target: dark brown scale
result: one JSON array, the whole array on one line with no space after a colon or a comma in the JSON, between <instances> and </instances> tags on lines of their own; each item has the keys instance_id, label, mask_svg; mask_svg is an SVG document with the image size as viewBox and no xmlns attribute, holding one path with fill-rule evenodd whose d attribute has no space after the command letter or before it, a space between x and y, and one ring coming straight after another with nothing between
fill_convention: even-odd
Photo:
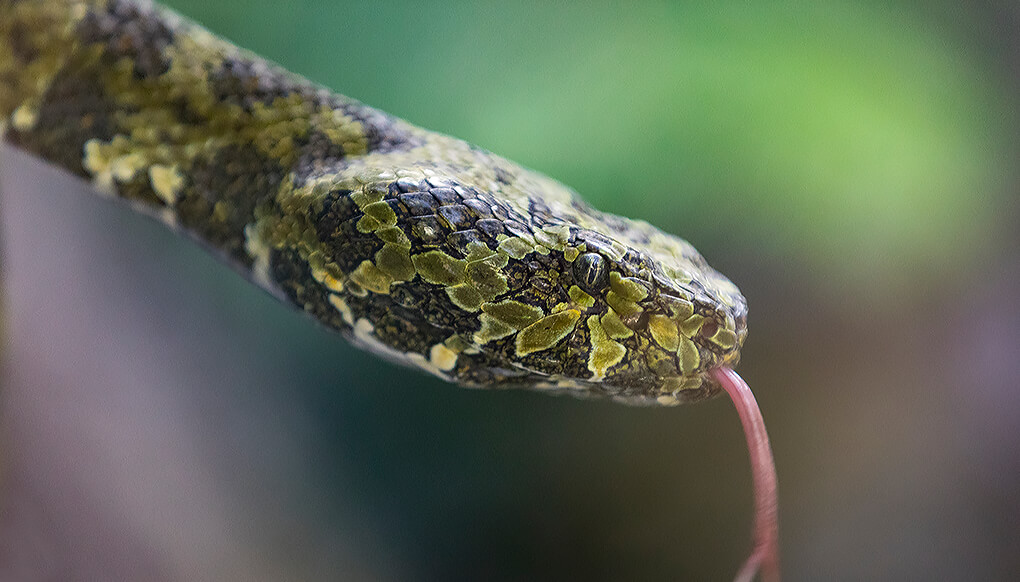
<instances>
[{"instance_id":1,"label":"dark brown scale","mask_svg":"<svg viewBox=\"0 0 1020 582\"><path fill-rule=\"evenodd\" d=\"M376 337L388 345L399 346L400 351L427 354L432 346L443 342L454 333L453 327L439 326L422 318L420 314L406 309L394 310L389 300L379 296L371 296L365 302L366 306L365 317L374 322L374 332Z\"/></svg>"},{"instance_id":2,"label":"dark brown scale","mask_svg":"<svg viewBox=\"0 0 1020 582\"><path fill-rule=\"evenodd\" d=\"M541 275L536 274L531 282L531 286L537 296L545 298L537 303L544 306L550 304L550 299L554 294L556 290L556 284L551 280Z\"/></svg>"},{"instance_id":3,"label":"dark brown scale","mask_svg":"<svg viewBox=\"0 0 1020 582\"><path fill-rule=\"evenodd\" d=\"M435 187L452 187L460 199L461 202L464 202L477 199L479 192L473 188L469 188L449 181L436 181L432 185Z\"/></svg>"},{"instance_id":4,"label":"dark brown scale","mask_svg":"<svg viewBox=\"0 0 1020 582\"><path fill-rule=\"evenodd\" d=\"M523 223L516 220L506 219L508 220L504 220L503 226L507 233L512 236L526 238L532 235L531 229Z\"/></svg>"},{"instance_id":5,"label":"dark brown scale","mask_svg":"<svg viewBox=\"0 0 1020 582\"><path fill-rule=\"evenodd\" d=\"M296 86L292 77L277 69L269 67L262 63L241 58L227 57L221 65L208 72L210 89L220 103L237 105L247 112L252 112L256 104L271 105L276 99L288 96L297 90L308 95L311 101L317 104L322 100L314 98L315 90L311 83L305 83L301 86Z\"/></svg>"},{"instance_id":6,"label":"dark brown scale","mask_svg":"<svg viewBox=\"0 0 1020 582\"><path fill-rule=\"evenodd\" d=\"M445 187L436 187L430 189L430 192L440 204L444 206L449 205L459 205L463 201L453 188Z\"/></svg>"},{"instance_id":7,"label":"dark brown scale","mask_svg":"<svg viewBox=\"0 0 1020 582\"><path fill-rule=\"evenodd\" d=\"M492 213L494 218L501 221L505 221L509 219L511 215L511 212L507 206L503 204L498 204L493 206Z\"/></svg>"},{"instance_id":8,"label":"dark brown scale","mask_svg":"<svg viewBox=\"0 0 1020 582\"><path fill-rule=\"evenodd\" d=\"M449 204L442 206L439 210L439 214L449 226L452 230L460 230L469 228L474 224L475 217L468 207L461 204Z\"/></svg>"},{"instance_id":9,"label":"dark brown scale","mask_svg":"<svg viewBox=\"0 0 1020 582\"><path fill-rule=\"evenodd\" d=\"M374 296L384 298L388 298L396 293L399 298L392 301L414 309L419 314L419 320L428 324L464 334L472 334L479 329L480 323L476 317L465 317L462 310L452 303L443 287L419 281L412 283L397 283L391 289L390 295Z\"/></svg>"},{"instance_id":10,"label":"dark brown scale","mask_svg":"<svg viewBox=\"0 0 1020 582\"><path fill-rule=\"evenodd\" d=\"M536 197L532 197L528 199L529 205L529 217L532 225L539 228L554 224L560 224L562 221L558 219L554 219L551 211L545 203Z\"/></svg>"},{"instance_id":11,"label":"dark brown scale","mask_svg":"<svg viewBox=\"0 0 1020 582\"><path fill-rule=\"evenodd\" d=\"M328 191L322 202L322 209L314 219L320 240L325 240L337 236L340 225L360 212L350 196L353 191L344 189Z\"/></svg>"},{"instance_id":12,"label":"dark brown scale","mask_svg":"<svg viewBox=\"0 0 1020 582\"><path fill-rule=\"evenodd\" d=\"M549 374L562 374L571 361L576 359L576 352L571 350L569 342L561 342L552 348L532 353L522 357L516 356L516 346L507 351L507 356L519 361L529 369ZM586 376L591 374L585 371L582 375Z\"/></svg>"},{"instance_id":13,"label":"dark brown scale","mask_svg":"<svg viewBox=\"0 0 1020 582\"><path fill-rule=\"evenodd\" d=\"M315 216L310 217L316 228L318 239L324 244L339 267L346 272L352 272L367 257L373 256L382 247L383 242L373 234L360 232L356 226L364 215L351 198L351 192L346 190L339 190L328 193L322 202L322 210Z\"/></svg>"},{"instance_id":14,"label":"dark brown scale","mask_svg":"<svg viewBox=\"0 0 1020 582\"><path fill-rule=\"evenodd\" d=\"M415 216L434 215L438 209L440 203L427 191L425 192L419 192L400 194L399 198L411 215Z\"/></svg>"},{"instance_id":15,"label":"dark brown scale","mask_svg":"<svg viewBox=\"0 0 1020 582\"><path fill-rule=\"evenodd\" d=\"M415 137L398 124L396 119L375 109L366 107L350 99L333 95L325 102L330 108L342 110L351 118L361 123L364 130L368 152L385 153L393 151L410 149L420 144L420 138Z\"/></svg>"},{"instance_id":16,"label":"dark brown scale","mask_svg":"<svg viewBox=\"0 0 1020 582\"><path fill-rule=\"evenodd\" d=\"M121 59L129 59L133 65L133 73L140 79L159 77L169 69L170 64L163 51L174 42L174 33L158 15L131 3L114 0L106 8L105 12L91 12L85 16L79 28L82 39L88 43L100 43L106 46L102 60L109 65Z\"/></svg>"},{"instance_id":17,"label":"dark brown scale","mask_svg":"<svg viewBox=\"0 0 1020 582\"><path fill-rule=\"evenodd\" d=\"M279 189L285 172L276 161L268 158L249 145L224 147L216 152L212 159L198 158L190 174L191 182L176 205L182 226L202 234L203 238L244 264L250 264L250 257L244 248L245 243L244 228L251 221L257 206L268 203ZM218 204L224 211L214 212Z\"/></svg>"},{"instance_id":18,"label":"dark brown scale","mask_svg":"<svg viewBox=\"0 0 1020 582\"><path fill-rule=\"evenodd\" d=\"M488 203L477 197L474 197L464 200L463 204L469 208L477 218L488 218L492 216L491 204Z\"/></svg>"},{"instance_id":19,"label":"dark brown scale","mask_svg":"<svg viewBox=\"0 0 1020 582\"><path fill-rule=\"evenodd\" d=\"M416 181L406 178L401 178L389 184L389 190L391 195L402 193L424 191L428 191L428 184L423 181Z\"/></svg>"},{"instance_id":20,"label":"dark brown scale","mask_svg":"<svg viewBox=\"0 0 1020 582\"><path fill-rule=\"evenodd\" d=\"M438 247L446 241L447 236L444 232L444 227L436 215L428 215L426 216L415 217L410 219L410 230L409 235L412 241L418 243L424 247L432 248Z\"/></svg>"},{"instance_id":21,"label":"dark brown scale","mask_svg":"<svg viewBox=\"0 0 1020 582\"><path fill-rule=\"evenodd\" d=\"M575 327L574 332L570 335L565 343L567 350L567 357L562 364L564 375L575 378L582 378L589 377L591 373L587 366L588 355L590 351L590 333L586 323L587 315L582 315Z\"/></svg>"},{"instance_id":22,"label":"dark brown scale","mask_svg":"<svg viewBox=\"0 0 1020 582\"><path fill-rule=\"evenodd\" d=\"M82 153L85 143L91 139L109 140L117 133L113 117L119 109L100 85L95 69L77 69L72 58L72 66L67 73L56 78L50 86L39 112L37 123L31 132L9 131L5 138L11 143L72 172L84 178L90 177L82 165Z\"/></svg>"},{"instance_id":23,"label":"dark brown scale","mask_svg":"<svg viewBox=\"0 0 1020 582\"><path fill-rule=\"evenodd\" d=\"M505 230L504 223L497 219L481 219L475 222L475 229L490 240L490 245L495 243L497 238L501 234L505 234Z\"/></svg>"},{"instance_id":24,"label":"dark brown scale","mask_svg":"<svg viewBox=\"0 0 1020 582\"><path fill-rule=\"evenodd\" d=\"M473 246L478 245L489 245L480 233L474 230L464 230L451 233L447 238L447 243L454 254L459 258L464 258L468 255Z\"/></svg>"},{"instance_id":25,"label":"dark brown scale","mask_svg":"<svg viewBox=\"0 0 1020 582\"><path fill-rule=\"evenodd\" d=\"M320 131L312 131L307 138L307 142L302 149L293 169L296 185L301 186L305 183L303 177L321 175L332 170L338 162L347 156L342 145L335 143Z\"/></svg>"},{"instance_id":26,"label":"dark brown scale","mask_svg":"<svg viewBox=\"0 0 1020 582\"><path fill-rule=\"evenodd\" d=\"M576 242L586 244L587 250L595 252L600 252L607 255L611 250L613 241L608 237L600 233L586 229L579 229L576 235Z\"/></svg>"},{"instance_id":27,"label":"dark brown scale","mask_svg":"<svg viewBox=\"0 0 1020 582\"><path fill-rule=\"evenodd\" d=\"M539 376L515 366L508 366L501 352L494 351L471 354L464 353L459 356L457 367L453 373L457 381L469 385L490 387L494 388L524 386L538 382L543 379Z\"/></svg>"},{"instance_id":28,"label":"dark brown scale","mask_svg":"<svg viewBox=\"0 0 1020 582\"><path fill-rule=\"evenodd\" d=\"M341 318L341 314L331 307L328 300L328 292L320 285L310 284L311 274L306 261L295 252L288 250L272 251L270 276L278 283L280 290L292 304L308 312L319 322L333 329L341 330L346 327Z\"/></svg>"}]
</instances>

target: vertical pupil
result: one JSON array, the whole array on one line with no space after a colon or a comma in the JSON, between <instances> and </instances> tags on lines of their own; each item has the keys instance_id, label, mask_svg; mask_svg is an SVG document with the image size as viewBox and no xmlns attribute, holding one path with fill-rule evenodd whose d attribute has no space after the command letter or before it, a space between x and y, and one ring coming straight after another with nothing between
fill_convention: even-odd
<instances>
[{"instance_id":1,"label":"vertical pupil","mask_svg":"<svg viewBox=\"0 0 1020 582\"><path fill-rule=\"evenodd\" d=\"M575 275L581 285L589 292L598 292L602 290L607 283L607 270L605 262L601 255L594 253L586 253L580 257L575 264Z\"/></svg>"}]
</instances>

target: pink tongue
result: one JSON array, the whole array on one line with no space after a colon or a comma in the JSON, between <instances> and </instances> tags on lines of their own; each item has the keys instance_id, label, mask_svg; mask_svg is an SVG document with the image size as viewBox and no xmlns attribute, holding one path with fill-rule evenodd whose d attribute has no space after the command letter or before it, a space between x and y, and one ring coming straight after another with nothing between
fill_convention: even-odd
<instances>
[{"instance_id":1,"label":"pink tongue","mask_svg":"<svg viewBox=\"0 0 1020 582\"><path fill-rule=\"evenodd\" d=\"M736 408L744 430L749 451L755 495L754 545L752 552L735 578L735 582L750 582L759 571L767 582L779 582L778 512L777 479L773 456L761 412L749 387L736 372L729 368L723 367L711 370L711 377L719 383L728 394Z\"/></svg>"}]
</instances>

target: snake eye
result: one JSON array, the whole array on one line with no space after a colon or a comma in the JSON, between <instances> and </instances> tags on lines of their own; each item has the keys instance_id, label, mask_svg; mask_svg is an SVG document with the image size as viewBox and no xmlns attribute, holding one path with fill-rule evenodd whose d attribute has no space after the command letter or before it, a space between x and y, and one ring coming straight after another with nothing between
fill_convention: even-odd
<instances>
[{"instance_id":1,"label":"snake eye","mask_svg":"<svg viewBox=\"0 0 1020 582\"><path fill-rule=\"evenodd\" d=\"M608 268L605 260L601 255L594 253L585 253L576 259L573 265L573 272L579 286L588 293L600 293L608 284Z\"/></svg>"}]
</instances>

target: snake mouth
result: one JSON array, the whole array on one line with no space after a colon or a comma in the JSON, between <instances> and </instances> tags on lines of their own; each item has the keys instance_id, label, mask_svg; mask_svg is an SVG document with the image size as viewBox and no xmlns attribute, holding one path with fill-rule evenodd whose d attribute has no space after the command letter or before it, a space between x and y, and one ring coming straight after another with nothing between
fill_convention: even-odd
<instances>
[{"instance_id":1,"label":"snake mouth","mask_svg":"<svg viewBox=\"0 0 1020 582\"><path fill-rule=\"evenodd\" d=\"M736 348L723 356L722 358L706 371L707 375L716 369L726 367L733 368L740 362L740 353L739 348Z\"/></svg>"}]
</instances>

